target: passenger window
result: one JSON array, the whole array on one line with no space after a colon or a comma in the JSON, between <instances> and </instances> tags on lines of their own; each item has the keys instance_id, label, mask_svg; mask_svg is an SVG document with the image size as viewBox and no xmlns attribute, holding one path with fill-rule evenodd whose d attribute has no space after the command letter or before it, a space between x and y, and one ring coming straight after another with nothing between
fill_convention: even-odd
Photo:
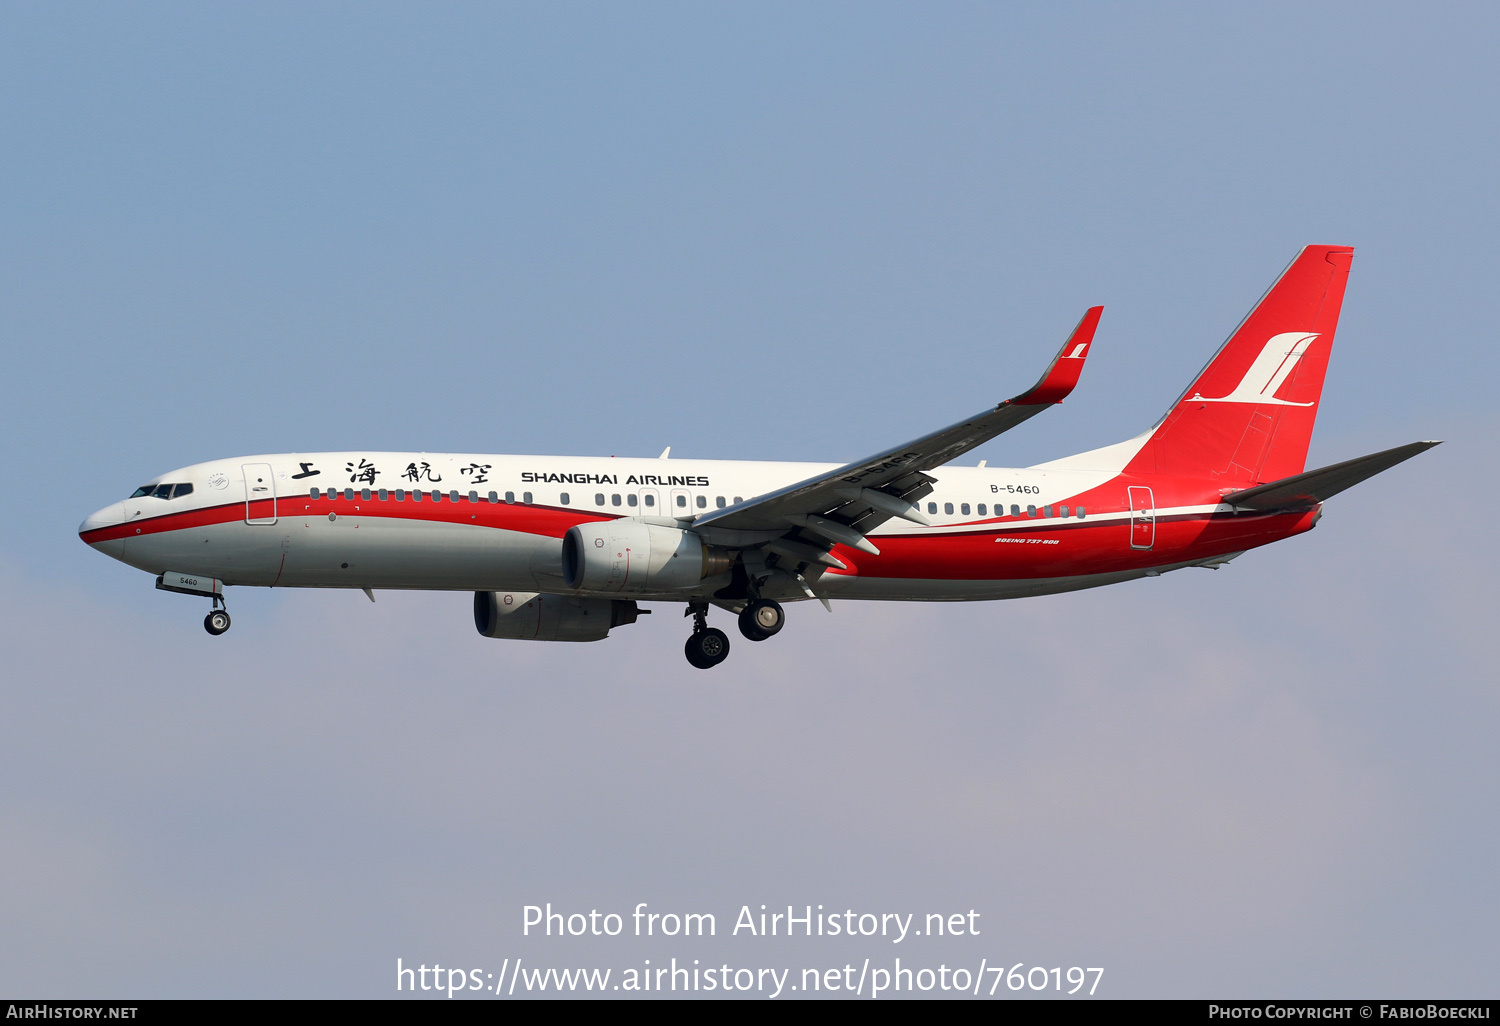
<instances>
[{"instance_id":1,"label":"passenger window","mask_svg":"<svg viewBox=\"0 0 1500 1026\"><path fill-rule=\"evenodd\" d=\"M934 502L929 502L927 512L930 514L937 514L937 504Z\"/></svg>"},{"instance_id":2,"label":"passenger window","mask_svg":"<svg viewBox=\"0 0 1500 1026\"><path fill-rule=\"evenodd\" d=\"M644 505L649 508L654 507L655 505L655 496L649 493L644 496Z\"/></svg>"},{"instance_id":3,"label":"passenger window","mask_svg":"<svg viewBox=\"0 0 1500 1026\"><path fill-rule=\"evenodd\" d=\"M412 501L419 502L423 500L424 493L419 490L412 490L411 495Z\"/></svg>"},{"instance_id":4,"label":"passenger window","mask_svg":"<svg viewBox=\"0 0 1500 1026\"><path fill-rule=\"evenodd\" d=\"M982 517L987 515L987 504L983 503L977 504L977 514Z\"/></svg>"},{"instance_id":5,"label":"passenger window","mask_svg":"<svg viewBox=\"0 0 1500 1026\"><path fill-rule=\"evenodd\" d=\"M533 494L530 492L524 492L522 502L529 505L533 503Z\"/></svg>"},{"instance_id":6,"label":"passenger window","mask_svg":"<svg viewBox=\"0 0 1500 1026\"><path fill-rule=\"evenodd\" d=\"M944 503L944 511L945 515L952 515L954 512L954 505L950 502Z\"/></svg>"},{"instance_id":7,"label":"passenger window","mask_svg":"<svg viewBox=\"0 0 1500 1026\"><path fill-rule=\"evenodd\" d=\"M515 501L514 491L507 491L504 495L504 501L508 504L513 504Z\"/></svg>"},{"instance_id":8,"label":"passenger window","mask_svg":"<svg viewBox=\"0 0 1500 1026\"><path fill-rule=\"evenodd\" d=\"M443 493L437 490L430 491L430 499L434 502L438 502L442 501Z\"/></svg>"},{"instance_id":9,"label":"passenger window","mask_svg":"<svg viewBox=\"0 0 1500 1026\"><path fill-rule=\"evenodd\" d=\"M193 493L193 486L190 482L177 485L173 495L174 498L182 497Z\"/></svg>"},{"instance_id":10,"label":"passenger window","mask_svg":"<svg viewBox=\"0 0 1500 1026\"><path fill-rule=\"evenodd\" d=\"M621 505L622 501L620 494L615 493L611 495L611 506L618 507Z\"/></svg>"},{"instance_id":11,"label":"passenger window","mask_svg":"<svg viewBox=\"0 0 1500 1026\"><path fill-rule=\"evenodd\" d=\"M368 489L361 489L361 497L362 501L369 501L371 497L371 491Z\"/></svg>"},{"instance_id":12,"label":"passenger window","mask_svg":"<svg viewBox=\"0 0 1500 1026\"><path fill-rule=\"evenodd\" d=\"M1049 505L1044 507L1044 515L1050 519L1053 515L1053 508Z\"/></svg>"},{"instance_id":13,"label":"passenger window","mask_svg":"<svg viewBox=\"0 0 1500 1026\"><path fill-rule=\"evenodd\" d=\"M565 506L570 504L570 494L566 492L560 493L560 504Z\"/></svg>"},{"instance_id":14,"label":"passenger window","mask_svg":"<svg viewBox=\"0 0 1500 1026\"><path fill-rule=\"evenodd\" d=\"M685 508L687 505L687 496L680 494L676 496L676 505L680 508Z\"/></svg>"},{"instance_id":15,"label":"passenger window","mask_svg":"<svg viewBox=\"0 0 1500 1026\"><path fill-rule=\"evenodd\" d=\"M1062 518L1067 518L1069 515L1069 506L1059 506L1059 516Z\"/></svg>"},{"instance_id":16,"label":"passenger window","mask_svg":"<svg viewBox=\"0 0 1500 1026\"><path fill-rule=\"evenodd\" d=\"M638 498L636 494L632 493L626 496L626 502L629 507L633 507L637 506Z\"/></svg>"},{"instance_id":17,"label":"passenger window","mask_svg":"<svg viewBox=\"0 0 1500 1026\"><path fill-rule=\"evenodd\" d=\"M488 491L487 498L488 502L492 504L497 504L499 500L498 494L494 491Z\"/></svg>"},{"instance_id":18,"label":"passenger window","mask_svg":"<svg viewBox=\"0 0 1500 1026\"><path fill-rule=\"evenodd\" d=\"M319 488L313 487L310 491L310 498L316 500L321 497L321 492Z\"/></svg>"},{"instance_id":19,"label":"passenger window","mask_svg":"<svg viewBox=\"0 0 1500 1026\"><path fill-rule=\"evenodd\" d=\"M461 498L460 493L456 490L451 490L449 493L449 500L455 503L459 502Z\"/></svg>"},{"instance_id":20,"label":"passenger window","mask_svg":"<svg viewBox=\"0 0 1500 1026\"><path fill-rule=\"evenodd\" d=\"M477 491L471 490L468 494L468 500L472 503L477 503L480 501Z\"/></svg>"},{"instance_id":21,"label":"passenger window","mask_svg":"<svg viewBox=\"0 0 1500 1026\"><path fill-rule=\"evenodd\" d=\"M1010 515L1018 517L1021 513L1019 505L1013 504L1011 506L1011 511Z\"/></svg>"},{"instance_id":22,"label":"passenger window","mask_svg":"<svg viewBox=\"0 0 1500 1026\"><path fill-rule=\"evenodd\" d=\"M707 507L707 497L704 495L700 495L696 497L696 504L698 508L702 509Z\"/></svg>"},{"instance_id":23,"label":"passenger window","mask_svg":"<svg viewBox=\"0 0 1500 1026\"><path fill-rule=\"evenodd\" d=\"M733 504L739 504L744 500L739 496L734 496L733 500Z\"/></svg>"},{"instance_id":24,"label":"passenger window","mask_svg":"<svg viewBox=\"0 0 1500 1026\"><path fill-rule=\"evenodd\" d=\"M716 499L716 508L726 508L726 499L722 496L718 496Z\"/></svg>"},{"instance_id":25,"label":"passenger window","mask_svg":"<svg viewBox=\"0 0 1500 1026\"><path fill-rule=\"evenodd\" d=\"M354 497L354 492L352 488L345 488L343 494L344 499L348 501L352 501Z\"/></svg>"},{"instance_id":26,"label":"passenger window","mask_svg":"<svg viewBox=\"0 0 1500 1026\"><path fill-rule=\"evenodd\" d=\"M1033 517L1037 516L1037 508L1033 505L1028 505L1026 509L1028 517Z\"/></svg>"},{"instance_id":27,"label":"passenger window","mask_svg":"<svg viewBox=\"0 0 1500 1026\"><path fill-rule=\"evenodd\" d=\"M970 505L966 503L962 503L960 507L961 514L966 516L970 514Z\"/></svg>"},{"instance_id":28,"label":"passenger window","mask_svg":"<svg viewBox=\"0 0 1500 1026\"><path fill-rule=\"evenodd\" d=\"M595 500L596 505L603 506L605 503L605 497L604 493L596 493Z\"/></svg>"},{"instance_id":29,"label":"passenger window","mask_svg":"<svg viewBox=\"0 0 1500 1026\"><path fill-rule=\"evenodd\" d=\"M1076 514L1077 518L1081 520L1085 518L1086 514L1085 508L1080 506L1081 507L1077 507Z\"/></svg>"},{"instance_id":30,"label":"passenger window","mask_svg":"<svg viewBox=\"0 0 1500 1026\"><path fill-rule=\"evenodd\" d=\"M397 488L394 493L396 501L405 501L406 495L405 490Z\"/></svg>"},{"instance_id":31,"label":"passenger window","mask_svg":"<svg viewBox=\"0 0 1500 1026\"><path fill-rule=\"evenodd\" d=\"M387 501L389 497L389 491L383 488L378 490L378 497L380 501Z\"/></svg>"}]
</instances>

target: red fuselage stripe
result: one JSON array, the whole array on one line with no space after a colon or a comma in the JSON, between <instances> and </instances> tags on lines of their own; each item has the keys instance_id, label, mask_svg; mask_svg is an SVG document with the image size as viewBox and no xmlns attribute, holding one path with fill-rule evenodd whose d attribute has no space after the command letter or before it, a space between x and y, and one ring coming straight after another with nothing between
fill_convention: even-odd
<instances>
[{"instance_id":1,"label":"red fuselage stripe","mask_svg":"<svg viewBox=\"0 0 1500 1026\"><path fill-rule=\"evenodd\" d=\"M1308 530L1314 517L1311 509L1278 513L1211 511L1156 516L1151 549L1132 549L1129 510L1114 510L1082 520L1034 520L1025 516L971 522L968 530L939 533L916 532L878 536L879 558L839 545L833 551L850 569L828 572L835 576L938 580L1019 579L1106 573L1191 561L1259 546ZM306 519L334 515L428 523L460 524L560 539L574 524L616 519L616 515L565 507L479 502L371 500L290 496L253 501L248 508L249 519L269 520L274 514L280 519ZM247 505L242 501L143 518L82 533L84 541L94 543L246 521Z\"/></svg>"}]
</instances>

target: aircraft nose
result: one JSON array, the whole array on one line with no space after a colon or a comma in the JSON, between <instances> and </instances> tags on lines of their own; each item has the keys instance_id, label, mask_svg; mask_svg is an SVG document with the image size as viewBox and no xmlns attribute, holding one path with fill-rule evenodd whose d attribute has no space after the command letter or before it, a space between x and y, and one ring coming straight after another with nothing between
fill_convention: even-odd
<instances>
[{"instance_id":1,"label":"aircraft nose","mask_svg":"<svg viewBox=\"0 0 1500 1026\"><path fill-rule=\"evenodd\" d=\"M124 543L123 538L111 538L107 535L99 535L94 533L124 523L126 519L125 502L116 502L88 516L79 527L79 535L86 543L107 554L118 558L123 553Z\"/></svg>"},{"instance_id":2,"label":"aircraft nose","mask_svg":"<svg viewBox=\"0 0 1500 1026\"><path fill-rule=\"evenodd\" d=\"M80 535L85 535L90 532L123 523L126 517L125 512L125 504L121 502L116 502L88 516L81 524L79 530Z\"/></svg>"}]
</instances>

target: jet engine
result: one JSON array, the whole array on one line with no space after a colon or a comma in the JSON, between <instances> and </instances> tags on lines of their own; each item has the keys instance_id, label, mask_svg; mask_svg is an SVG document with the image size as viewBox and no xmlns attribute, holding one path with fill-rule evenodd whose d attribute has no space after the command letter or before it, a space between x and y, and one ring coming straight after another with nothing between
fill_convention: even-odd
<instances>
[{"instance_id":1,"label":"jet engine","mask_svg":"<svg viewBox=\"0 0 1500 1026\"><path fill-rule=\"evenodd\" d=\"M612 627L633 623L642 612L634 601L603 599L582 599L546 594L480 591L474 594L474 614L476 629L485 637L524 640L588 642L605 639Z\"/></svg>"},{"instance_id":2,"label":"jet engine","mask_svg":"<svg viewBox=\"0 0 1500 1026\"><path fill-rule=\"evenodd\" d=\"M626 519L578 523L564 534L562 549L563 576L568 588L589 592L646 594L681 591L696 588L703 579L729 573L733 559L732 553L708 545L691 531Z\"/></svg>"}]
</instances>

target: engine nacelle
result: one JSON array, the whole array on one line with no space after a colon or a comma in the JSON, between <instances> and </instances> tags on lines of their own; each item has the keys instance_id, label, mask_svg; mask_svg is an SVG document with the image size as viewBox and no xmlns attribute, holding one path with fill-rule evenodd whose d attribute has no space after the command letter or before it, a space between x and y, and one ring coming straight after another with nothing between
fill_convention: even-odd
<instances>
[{"instance_id":1,"label":"engine nacelle","mask_svg":"<svg viewBox=\"0 0 1500 1026\"><path fill-rule=\"evenodd\" d=\"M605 639L612 627L633 623L641 612L634 601L603 599L579 599L546 594L480 591L474 595L474 615L476 628L484 637L525 640L588 642Z\"/></svg>"},{"instance_id":2,"label":"engine nacelle","mask_svg":"<svg viewBox=\"0 0 1500 1026\"><path fill-rule=\"evenodd\" d=\"M562 548L563 577L569 588L588 592L645 594L680 591L696 588L703 579L730 572L733 556L727 551L706 545L700 537L683 529L624 519L579 523L565 533Z\"/></svg>"}]
</instances>

